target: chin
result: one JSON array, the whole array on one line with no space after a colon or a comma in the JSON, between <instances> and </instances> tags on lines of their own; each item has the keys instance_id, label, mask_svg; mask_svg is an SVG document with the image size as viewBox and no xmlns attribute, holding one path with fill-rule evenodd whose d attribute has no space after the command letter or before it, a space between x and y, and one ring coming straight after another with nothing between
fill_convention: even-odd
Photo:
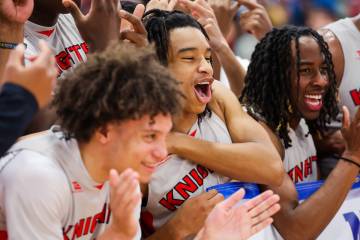
<instances>
[{"instance_id":1,"label":"chin","mask_svg":"<svg viewBox=\"0 0 360 240\"><path fill-rule=\"evenodd\" d=\"M310 120L310 121L318 119L320 115L320 112L314 112L310 113L307 113L303 114L303 115L306 120Z\"/></svg>"}]
</instances>

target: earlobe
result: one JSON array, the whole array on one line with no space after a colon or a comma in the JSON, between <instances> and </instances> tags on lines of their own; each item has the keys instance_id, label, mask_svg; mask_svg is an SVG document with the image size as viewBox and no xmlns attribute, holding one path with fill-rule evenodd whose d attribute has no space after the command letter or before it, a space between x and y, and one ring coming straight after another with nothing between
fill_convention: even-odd
<instances>
[{"instance_id":1,"label":"earlobe","mask_svg":"<svg viewBox=\"0 0 360 240\"><path fill-rule=\"evenodd\" d=\"M100 143L105 144L109 141L109 133L108 128L107 126L103 126L99 128L96 132L97 139L98 139Z\"/></svg>"}]
</instances>

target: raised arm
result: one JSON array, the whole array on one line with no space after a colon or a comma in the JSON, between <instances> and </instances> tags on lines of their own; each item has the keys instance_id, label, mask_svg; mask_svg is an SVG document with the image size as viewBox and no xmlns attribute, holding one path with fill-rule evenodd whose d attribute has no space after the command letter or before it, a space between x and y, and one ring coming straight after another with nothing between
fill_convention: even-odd
<instances>
[{"instance_id":1,"label":"raised arm","mask_svg":"<svg viewBox=\"0 0 360 240\"><path fill-rule=\"evenodd\" d=\"M168 139L169 147L169 152L177 154L182 157L191 160L215 171L225 176L243 181L259 183L269 185L279 185L282 181L284 173L281 159L277 151L263 127L244 112L242 108L234 94L220 83L214 81L213 86L213 99L210 108L216 112L221 117L223 117L231 137L233 144L227 144L217 143L196 139L183 134L175 133L170 134Z\"/></svg>"},{"instance_id":2,"label":"raised arm","mask_svg":"<svg viewBox=\"0 0 360 240\"><path fill-rule=\"evenodd\" d=\"M359 172L359 167L355 164L340 160L320 189L309 198L300 204L298 202L298 196L294 185L289 176L285 177L280 187L268 187L280 196L280 200L281 210L274 217L274 224L277 229L284 239L290 239L294 240L301 239L315 239L328 224L339 209ZM348 110L345 110L344 119L343 135L346 140L347 144L346 150L342 156L346 158L350 159L359 164L360 160L360 110L351 124L349 122L349 115ZM309 221L312 219L316 219L316 221Z\"/></svg>"}]
</instances>

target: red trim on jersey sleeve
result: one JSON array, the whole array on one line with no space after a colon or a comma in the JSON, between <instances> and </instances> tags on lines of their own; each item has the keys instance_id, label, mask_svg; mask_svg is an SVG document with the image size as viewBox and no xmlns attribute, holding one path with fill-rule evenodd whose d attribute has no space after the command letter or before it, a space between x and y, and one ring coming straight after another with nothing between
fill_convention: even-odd
<instances>
[{"instance_id":1,"label":"red trim on jersey sleeve","mask_svg":"<svg viewBox=\"0 0 360 240\"><path fill-rule=\"evenodd\" d=\"M52 33L53 33L55 29L49 29L51 30L40 31L37 33L44 35L48 37L50 37Z\"/></svg>"},{"instance_id":2,"label":"red trim on jersey sleeve","mask_svg":"<svg viewBox=\"0 0 360 240\"><path fill-rule=\"evenodd\" d=\"M189 136L194 137L195 137L195 136L197 132L196 128L194 131L189 134Z\"/></svg>"}]
</instances>

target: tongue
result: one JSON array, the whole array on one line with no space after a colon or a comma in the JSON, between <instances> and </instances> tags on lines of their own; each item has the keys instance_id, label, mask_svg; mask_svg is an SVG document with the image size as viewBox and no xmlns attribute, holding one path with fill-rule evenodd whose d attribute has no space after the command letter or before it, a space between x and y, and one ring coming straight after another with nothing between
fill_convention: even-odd
<instances>
[{"instance_id":1,"label":"tongue","mask_svg":"<svg viewBox=\"0 0 360 240\"><path fill-rule=\"evenodd\" d=\"M208 90L209 86L203 86L205 87L199 86L195 86L195 93L197 97L197 98L201 103L206 104L211 101L211 91Z\"/></svg>"}]
</instances>

